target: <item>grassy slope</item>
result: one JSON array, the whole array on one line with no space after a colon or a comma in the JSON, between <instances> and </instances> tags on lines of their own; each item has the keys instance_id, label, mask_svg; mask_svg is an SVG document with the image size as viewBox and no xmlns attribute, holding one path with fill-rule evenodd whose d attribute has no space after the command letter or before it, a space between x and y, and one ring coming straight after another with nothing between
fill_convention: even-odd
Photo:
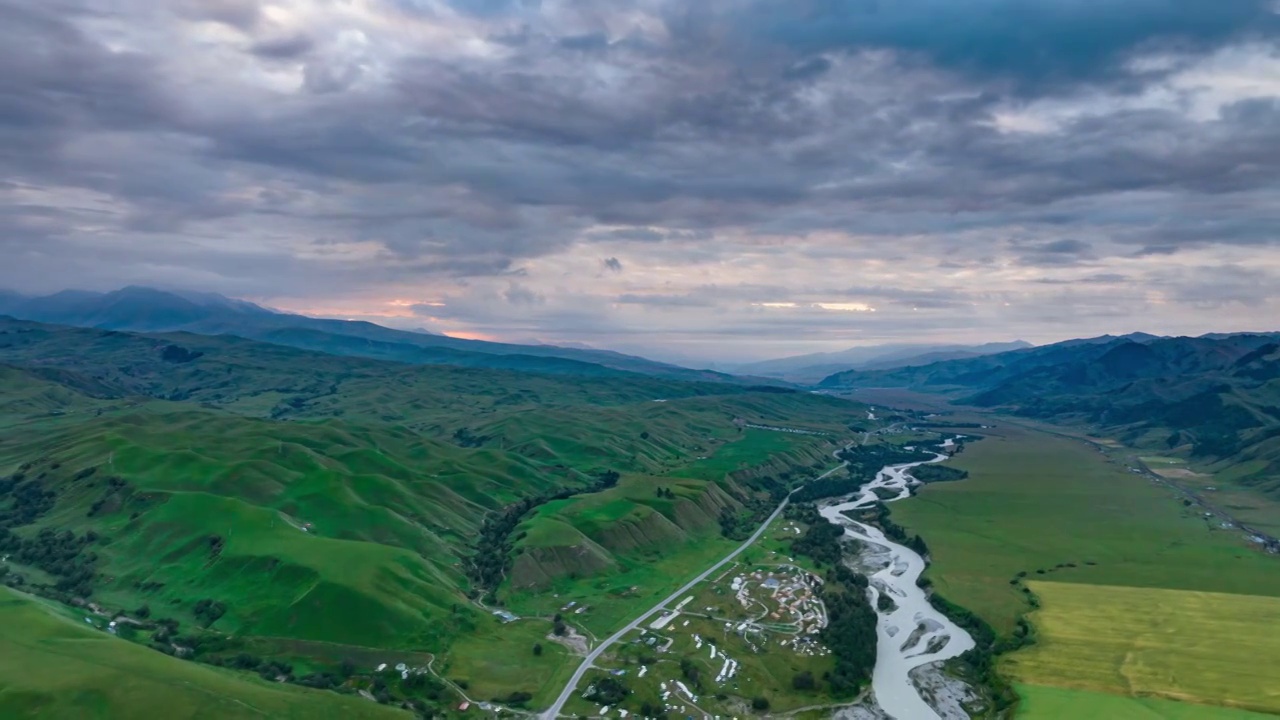
<instances>
[{"instance_id":1,"label":"grassy slope","mask_svg":"<svg viewBox=\"0 0 1280 720\"><path fill-rule=\"evenodd\" d=\"M539 563L549 572L556 572L556 580L548 585L513 587L508 602L518 612L551 615L569 599L592 607L591 611L572 618L598 634L608 634L668 592L677 582L694 574L736 545L720 537L716 508L737 505L715 485L699 481L668 482L646 476L629 476L617 487L605 492L546 504L520 527L530 533L520 545L525 556L517 560L515 580L524 566L533 564L525 558L554 549L564 549L549 557L561 559L562 567L551 567L552 561ZM593 572L587 567L570 565L577 552L599 552L607 566ZM655 487L669 487L677 496L676 501L656 497Z\"/></svg>"},{"instance_id":2,"label":"grassy slope","mask_svg":"<svg viewBox=\"0 0 1280 720\"><path fill-rule=\"evenodd\" d=\"M286 424L184 411L136 413L41 431L41 451L63 465L51 474L56 481L83 467L99 466L101 475L119 475L151 500L132 518L133 505L87 518L87 506L108 494L105 484L93 478L79 485L63 484L58 508L35 527L94 527L115 541L98 551L112 580L102 588L102 598L127 607L147 602L181 613L198 597L226 600L231 610L218 627L234 632L387 647L441 647L447 640L443 615L454 603L467 604L459 589L466 586L457 567L469 533L484 513L526 493L559 485L563 475L542 471L518 456L446 446L391 429L368 429L342 423ZM31 457L31 437L22 432L0 445L0 457ZM212 558L207 539L217 535L226 542L219 556ZM141 591L139 583L165 583L162 589ZM302 522L314 523L310 534L298 530Z\"/></svg>"},{"instance_id":3,"label":"grassy slope","mask_svg":"<svg viewBox=\"0 0 1280 720\"><path fill-rule=\"evenodd\" d=\"M988 619L1000 632L1009 632L1027 605L1008 581L1021 570L1038 580L1037 569L1048 569L1045 580L1280 596L1280 573L1275 572L1275 560L1247 548L1238 532L1219 530L1177 502L1171 492L1106 460L1086 444L1002 423L986 440L972 444L952 464L971 473L965 482L929 485L912 501L893 506L894 519L927 539L935 562L927 573L942 594ZM1076 563L1076 568L1053 569L1063 563Z\"/></svg>"},{"instance_id":4,"label":"grassy slope","mask_svg":"<svg viewBox=\"0 0 1280 720\"><path fill-rule=\"evenodd\" d=\"M511 580L501 593L506 606L523 619L502 628L502 634L522 637L523 641L510 641L513 652L496 651L496 640L477 633L458 642L446 668L451 677L466 679L481 698L515 686L533 693L537 701L549 701L564 684L567 664L553 665L544 657L534 660L526 649L539 640L545 649L559 648L540 636L549 630L548 620L570 601L588 609L580 614L565 610L566 621L599 638L613 632L738 545L720 536L718 519L719 507L738 507L718 482L735 472L773 462L804 465L814 461L837 462L828 457L831 438L751 430L734 432L737 439L719 446L710 456L667 476L627 474L614 489L553 502L540 507L517 529L526 534L519 543ZM673 491L675 499L658 498L658 487Z\"/></svg>"},{"instance_id":5,"label":"grassy slope","mask_svg":"<svg viewBox=\"0 0 1280 720\"><path fill-rule=\"evenodd\" d=\"M177 720L258 718L408 718L408 714L356 698L261 681L251 676L181 661L88 628L69 614L0 587L0 715L7 718L76 718L162 717Z\"/></svg>"},{"instance_id":6,"label":"grassy slope","mask_svg":"<svg viewBox=\"0 0 1280 720\"><path fill-rule=\"evenodd\" d=\"M773 453L788 446L825 444L829 439L738 431L733 418L841 433L847 420L863 415L858 405L802 393L775 393L638 378L566 379L498 371L417 367L319 355L229 338L188 336L144 337L87 330L62 331L36 326L0 338L0 359L31 364L0 372L0 471L7 475L29 461L59 497L54 510L20 532L29 535L42 527L98 532L99 582L94 599L116 608L146 604L192 628L194 601L206 597L226 602L229 610L213 629L244 636L262 656L282 656L307 667L332 667L344 656L375 660L368 648L441 651L447 672L476 683L478 698L550 687L569 665L565 651L548 643L538 661L526 656L529 646L550 631L549 618L504 626L467 600L460 566L484 514L517 499L586 481L584 473L611 467L672 488L693 504L720 491L710 481L728 470L774 462ZM651 547L613 543L625 571L607 579L658 596L721 552L713 508L668 517L688 541L653 556ZM610 512L619 518L661 515L647 486L635 493L564 502L594 510L559 514L578 539L609 527ZM613 604L601 601L588 627L604 627L629 614L642 595L630 594ZM188 363L165 363L160 355L170 342L204 354ZM106 479L116 475L128 483L127 492L111 495ZM479 447L459 447L454 433L466 430ZM87 480L71 483L72 474L92 466L99 472ZM825 458L826 451L808 450L802 459ZM38 571L15 566L34 580L45 579Z\"/></svg>"}]
</instances>

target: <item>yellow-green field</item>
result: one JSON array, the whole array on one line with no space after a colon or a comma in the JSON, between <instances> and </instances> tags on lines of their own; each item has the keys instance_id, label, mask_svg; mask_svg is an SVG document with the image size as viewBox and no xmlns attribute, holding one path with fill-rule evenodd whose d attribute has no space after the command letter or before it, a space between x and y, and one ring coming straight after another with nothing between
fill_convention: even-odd
<instances>
[{"instance_id":1,"label":"yellow-green field","mask_svg":"<svg viewBox=\"0 0 1280 720\"><path fill-rule=\"evenodd\" d=\"M1041 600L1041 609L1029 615L1037 630L1037 644L1005 658L1001 669L1023 683L1103 692L1126 696L1152 696L1280 714L1280 633L1280 599L1271 597L1055 582L1029 582Z\"/></svg>"},{"instance_id":2,"label":"yellow-green field","mask_svg":"<svg viewBox=\"0 0 1280 720\"><path fill-rule=\"evenodd\" d=\"M1234 709L1193 704L1151 697L1131 698L1089 691L1019 684L1015 688L1022 699L1017 717L1021 720L1185 720L1265 720L1275 716Z\"/></svg>"}]
</instances>

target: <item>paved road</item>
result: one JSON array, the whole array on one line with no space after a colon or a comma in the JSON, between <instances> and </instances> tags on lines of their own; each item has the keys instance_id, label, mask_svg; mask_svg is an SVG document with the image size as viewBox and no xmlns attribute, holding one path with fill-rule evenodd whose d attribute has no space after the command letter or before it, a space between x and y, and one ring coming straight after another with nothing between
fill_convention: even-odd
<instances>
[{"instance_id":1,"label":"paved road","mask_svg":"<svg viewBox=\"0 0 1280 720\"><path fill-rule=\"evenodd\" d=\"M620 630L602 642L587 655L552 706L541 715L544 720L555 720L576 689L582 678L600 656L612 645L671 603L675 601L709 576L734 559L757 540L774 520L782 513L789 501L789 494L752 535L738 547L722 559ZM843 468L846 464L842 463L817 478L822 479Z\"/></svg>"}]
</instances>

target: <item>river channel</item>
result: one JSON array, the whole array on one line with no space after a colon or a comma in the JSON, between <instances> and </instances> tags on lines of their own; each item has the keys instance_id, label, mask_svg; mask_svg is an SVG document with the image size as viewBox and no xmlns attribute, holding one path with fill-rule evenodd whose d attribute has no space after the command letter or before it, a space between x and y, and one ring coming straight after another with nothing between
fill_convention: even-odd
<instances>
[{"instance_id":1,"label":"river channel","mask_svg":"<svg viewBox=\"0 0 1280 720\"><path fill-rule=\"evenodd\" d=\"M898 492L897 496L884 501L893 502L910 497L910 486L917 481L908 474L912 467L945 459L940 453L933 460L885 467L849 501L821 508L821 513L827 520L844 527L846 536L867 544L863 559L885 564L883 568L869 575L872 595L871 602L878 615L877 640L877 657L872 680L873 693L880 709L896 720L937 720L940 716L925 701L908 676L912 670L923 665L956 657L975 646L972 637L932 606L917 581L925 568L924 558L909 548L890 540L877 528L849 519L843 513L870 508L878 499L874 488L884 488ZM878 598L885 592L895 604L884 612L878 608Z\"/></svg>"}]
</instances>

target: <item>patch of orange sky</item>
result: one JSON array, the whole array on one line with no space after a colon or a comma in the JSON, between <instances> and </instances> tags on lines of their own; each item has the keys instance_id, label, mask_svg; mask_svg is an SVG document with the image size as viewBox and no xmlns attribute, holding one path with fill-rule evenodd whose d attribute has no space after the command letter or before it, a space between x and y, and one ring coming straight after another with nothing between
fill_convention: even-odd
<instances>
[{"instance_id":1,"label":"patch of orange sky","mask_svg":"<svg viewBox=\"0 0 1280 720\"><path fill-rule=\"evenodd\" d=\"M416 306L444 307L444 302L396 299L388 301L376 301L356 307L350 306L329 306L297 305L286 302L263 303L279 310L311 317L358 319L376 321L382 318L396 318L424 320L437 326L457 324L452 321L424 315L411 309ZM481 332L467 329L439 329L438 333L451 338L497 342L503 341L499 337Z\"/></svg>"},{"instance_id":2,"label":"patch of orange sky","mask_svg":"<svg viewBox=\"0 0 1280 720\"><path fill-rule=\"evenodd\" d=\"M371 317L408 318L423 317L412 309L415 306L443 307L444 303L432 301L421 301L396 299L388 301L374 301L353 306L333 306L297 305L287 301L263 302L271 307L287 312L314 317Z\"/></svg>"},{"instance_id":3,"label":"patch of orange sky","mask_svg":"<svg viewBox=\"0 0 1280 720\"><path fill-rule=\"evenodd\" d=\"M466 331L450 330L448 331L441 331L441 334L451 338L486 341L493 342L501 342L501 339L496 336L474 331Z\"/></svg>"}]
</instances>

